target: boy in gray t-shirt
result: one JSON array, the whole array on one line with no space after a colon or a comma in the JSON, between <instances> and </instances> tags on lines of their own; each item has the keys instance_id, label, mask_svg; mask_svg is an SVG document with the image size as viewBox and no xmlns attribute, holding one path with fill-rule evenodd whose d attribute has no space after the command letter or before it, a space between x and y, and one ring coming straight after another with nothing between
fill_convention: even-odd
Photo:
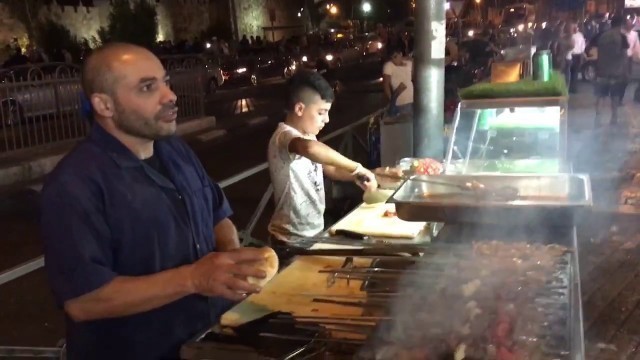
<instances>
[{"instance_id":1,"label":"boy in gray t-shirt","mask_svg":"<svg viewBox=\"0 0 640 360\"><path fill-rule=\"evenodd\" d=\"M290 82L286 120L279 124L268 145L268 160L271 179L274 189L275 212L269 224L269 232L279 241L290 241L296 237L307 237L316 235L324 229L324 221L325 199L323 175L337 181L354 181L365 190L375 190L377 186L374 174L358 163L347 158L328 146L316 140L316 136L329 121L329 113L334 97L333 89L319 73L302 71L295 74ZM367 178L366 182L359 182L357 178Z\"/></svg>"}]
</instances>

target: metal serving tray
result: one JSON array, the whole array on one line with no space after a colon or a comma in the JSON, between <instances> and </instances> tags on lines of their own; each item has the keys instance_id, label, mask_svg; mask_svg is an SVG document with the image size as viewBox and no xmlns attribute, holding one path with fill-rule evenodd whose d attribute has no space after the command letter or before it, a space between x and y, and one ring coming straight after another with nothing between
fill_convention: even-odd
<instances>
[{"instance_id":1,"label":"metal serving tray","mask_svg":"<svg viewBox=\"0 0 640 360\"><path fill-rule=\"evenodd\" d=\"M484 174L480 175L457 175L415 176L405 181L387 202L395 204L398 217L406 221L427 221L451 223L526 224L565 225L574 225L580 210L593 206L589 175L573 174L551 174L547 175L535 174ZM498 198L473 196L473 193L450 186L426 182L423 180L461 184L474 181L484 184L487 188L496 189L507 186L518 189L518 198L511 201L502 200Z\"/></svg>"}]
</instances>

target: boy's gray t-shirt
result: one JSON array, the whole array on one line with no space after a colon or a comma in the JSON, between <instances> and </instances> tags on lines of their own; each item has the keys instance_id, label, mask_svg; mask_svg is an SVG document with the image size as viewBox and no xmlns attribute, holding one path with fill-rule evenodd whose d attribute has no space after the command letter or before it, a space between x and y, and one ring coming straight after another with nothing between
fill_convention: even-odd
<instances>
[{"instance_id":1,"label":"boy's gray t-shirt","mask_svg":"<svg viewBox=\"0 0 640 360\"><path fill-rule=\"evenodd\" d=\"M268 161L271 179L274 191L275 210L268 227L270 233L278 239L285 241L291 241L293 237L306 237L316 235L322 231L324 227L325 195L322 165L306 158L289 152L288 148L291 140L298 137L311 140L316 140L315 136L306 136L287 124L280 123L271 138L268 147Z\"/></svg>"}]
</instances>

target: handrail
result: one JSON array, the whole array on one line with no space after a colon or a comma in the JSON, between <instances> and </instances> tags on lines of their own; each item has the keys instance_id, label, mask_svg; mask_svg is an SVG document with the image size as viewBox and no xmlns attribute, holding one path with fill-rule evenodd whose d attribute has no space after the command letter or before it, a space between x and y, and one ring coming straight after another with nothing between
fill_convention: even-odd
<instances>
[{"instance_id":1,"label":"handrail","mask_svg":"<svg viewBox=\"0 0 640 360\"><path fill-rule=\"evenodd\" d=\"M30 260L22 264L9 269L5 271L0 273L0 285L25 275L40 268L44 266L44 256L40 256Z\"/></svg>"},{"instance_id":2,"label":"handrail","mask_svg":"<svg viewBox=\"0 0 640 360\"><path fill-rule=\"evenodd\" d=\"M22 264L9 269L0 273L0 286L8 282L23 276L44 266L44 256L40 256ZM382 114L383 108L373 113L368 115L349 125L333 132L321 138L320 141L325 142L333 139L341 135L348 134L358 127L366 123L371 119ZM223 180L218 183L221 188L227 187L245 179L268 168L268 163L264 162L240 173ZM240 232L251 239L251 233L263 211L266 207L268 200L272 194L272 189L270 184L251 218L246 229Z\"/></svg>"}]
</instances>

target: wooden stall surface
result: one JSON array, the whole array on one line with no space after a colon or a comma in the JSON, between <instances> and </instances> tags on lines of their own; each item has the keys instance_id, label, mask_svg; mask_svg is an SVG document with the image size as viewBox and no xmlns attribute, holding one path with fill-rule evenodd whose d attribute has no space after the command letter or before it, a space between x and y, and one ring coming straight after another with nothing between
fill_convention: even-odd
<instances>
[{"instance_id":1,"label":"wooden stall surface","mask_svg":"<svg viewBox=\"0 0 640 360\"><path fill-rule=\"evenodd\" d=\"M221 326L237 326L276 311L290 312L297 316L362 316L363 308L342 306L333 304L317 303L313 302L313 298L325 295L354 295L363 294L360 290L362 282L351 280L348 286L346 280L337 280L332 286L328 286L328 274L317 271L330 268L340 268L346 258L338 257L300 256L293 263L283 270L267 284L259 294L254 294L234 307L221 317ZM367 259L354 259L354 266L369 266L371 261ZM311 293L315 296L307 296Z\"/></svg>"}]
</instances>

